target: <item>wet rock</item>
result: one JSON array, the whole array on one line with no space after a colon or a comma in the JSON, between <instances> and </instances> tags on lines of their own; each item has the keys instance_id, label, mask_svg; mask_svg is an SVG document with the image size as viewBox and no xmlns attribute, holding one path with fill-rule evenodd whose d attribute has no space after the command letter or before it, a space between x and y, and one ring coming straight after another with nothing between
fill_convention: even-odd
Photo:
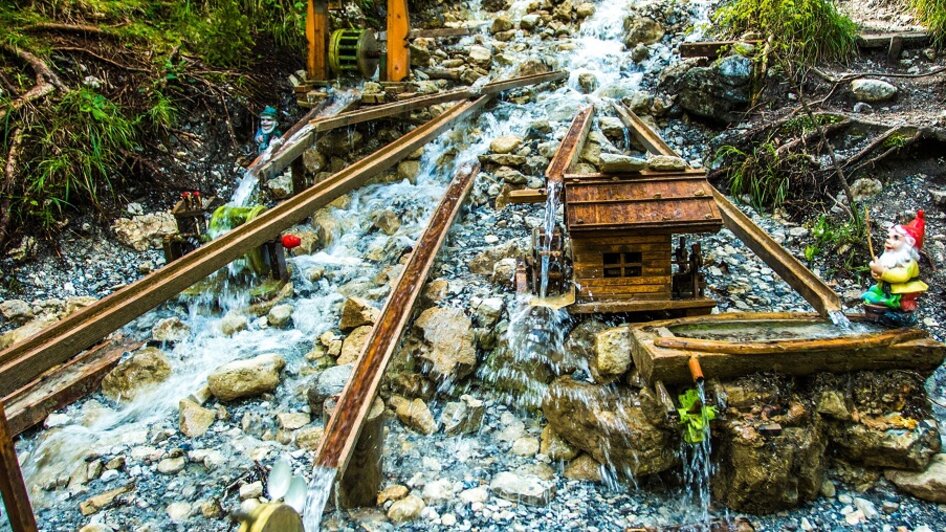
<instances>
[{"instance_id":1,"label":"wet rock","mask_svg":"<svg viewBox=\"0 0 946 532\"><path fill-rule=\"evenodd\" d=\"M437 423L427 405L420 399L409 400L399 396L392 396L389 402L390 406L394 409L399 420L406 426L420 433L427 435L433 434L438 428Z\"/></svg>"},{"instance_id":2,"label":"wet rock","mask_svg":"<svg viewBox=\"0 0 946 532\"><path fill-rule=\"evenodd\" d=\"M157 466L157 471L162 474L171 475L178 473L184 468L185 462L185 456L178 456L180 457L167 458L160 461Z\"/></svg>"},{"instance_id":3,"label":"wet rock","mask_svg":"<svg viewBox=\"0 0 946 532\"><path fill-rule=\"evenodd\" d=\"M241 500L245 500L253 498L260 498L263 494L263 485L261 481L257 481L252 483L242 485L239 489L239 493Z\"/></svg>"},{"instance_id":4,"label":"wet rock","mask_svg":"<svg viewBox=\"0 0 946 532\"><path fill-rule=\"evenodd\" d=\"M388 501L396 501L402 499L408 495L409 491L407 487L402 485L393 485L385 488L380 492L378 493L377 500L377 505L381 506Z\"/></svg>"},{"instance_id":5,"label":"wet rock","mask_svg":"<svg viewBox=\"0 0 946 532\"><path fill-rule=\"evenodd\" d=\"M460 310L455 308L433 307L422 312L415 322L415 328L420 332L423 342L415 356L430 364L429 374L435 381L450 380L454 382L467 376L472 372L476 364L476 352L471 320Z\"/></svg>"},{"instance_id":6,"label":"wet rock","mask_svg":"<svg viewBox=\"0 0 946 532\"><path fill-rule=\"evenodd\" d=\"M118 496L131 492L135 490L135 484L132 483L100 494L92 497L79 504L80 512L85 516L91 515L111 505Z\"/></svg>"},{"instance_id":7,"label":"wet rock","mask_svg":"<svg viewBox=\"0 0 946 532\"><path fill-rule=\"evenodd\" d=\"M457 491L453 482L447 479L439 479L425 485L422 494L425 501L432 505L440 504L448 501L452 499Z\"/></svg>"},{"instance_id":8,"label":"wet rock","mask_svg":"<svg viewBox=\"0 0 946 532\"><path fill-rule=\"evenodd\" d=\"M490 144L490 150L495 153L500 154L506 154L511 153L517 149L522 143L522 139L517 136L509 135L507 136L503 136L493 139Z\"/></svg>"},{"instance_id":9,"label":"wet rock","mask_svg":"<svg viewBox=\"0 0 946 532\"><path fill-rule=\"evenodd\" d=\"M636 62L640 63L646 60L650 55L650 50L647 46L642 43L637 43L634 47L631 52L631 58Z\"/></svg>"},{"instance_id":10,"label":"wet rock","mask_svg":"<svg viewBox=\"0 0 946 532\"><path fill-rule=\"evenodd\" d=\"M459 402L448 402L444 407L441 417L441 422L447 435L458 435L475 433L480 429L485 411L485 407L483 402L468 395L462 395Z\"/></svg>"},{"instance_id":11,"label":"wet rock","mask_svg":"<svg viewBox=\"0 0 946 532\"><path fill-rule=\"evenodd\" d=\"M605 173L618 173L637 172L648 167L648 161L644 159L630 156L606 153L602 153L600 157L601 161L601 170Z\"/></svg>"},{"instance_id":12,"label":"wet rock","mask_svg":"<svg viewBox=\"0 0 946 532\"><path fill-rule=\"evenodd\" d=\"M211 393L218 399L222 401L229 401L241 398L254 396L275 390L280 381L280 373L285 365L285 361L281 356L272 354L264 354L251 359L236 361L217 368L208 378L208 385Z\"/></svg>"},{"instance_id":13,"label":"wet rock","mask_svg":"<svg viewBox=\"0 0 946 532\"><path fill-rule=\"evenodd\" d=\"M370 339L372 328L371 326L366 325L354 329L345 339L342 345L341 353L336 361L340 365L344 365L356 362Z\"/></svg>"},{"instance_id":14,"label":"wet rock","mask_svg":"<svg viewBox=\"0 0 946 532\"><path fill-rule=\"evenodd\" d=\"M850 89L856 100L869 103L883 102L891 99L896 95L898 91L897 87L884 81L873 79L858 79L851 82Z\"/></svg>"},{"instance_id":15,"label":"wet rock","mask_svg":"<svg viewBox=\"0 0 946 532\"><path fill-rule=\"evenodd\" d=\"M686 169L687 166L686 161L679 157L664 155L658 155L649 157L647 161L649 169L660 171L678 171Z\"/></svg>"},{"instance_id":16,"label":"wet rock","mask_svg":"<svg viewBox=\"0 0 946 532\"><path fill-rule=\"evenodd\" d=\"M473 63L480 65L488 65L492 60L492 53L488 48L481 46L475 45L470 47L468 59Z\"/></svg>"},{"instance_id":17,"label":"wet rock","mask_svg":"<svg viewBox=\"0 0 946 532\"><path fill-rule=\"evenodd\" d=\"M490 33L494 34L507 31L514 28L514 24L510 17L506 15L499 15L493 19L490 29Z\"/></svg>"},{"instance_id":18,"label":"wet rock","mask_svg":"<svg viewBox=\"0 0 946 532\"><path fill-rule=\"evenodd\" d=\"M479 486L465 490L459 493L458 497L463 504L485 503L489 497L489 490L484 486Z\"/></svg>"},{"instance_id":19,"label":"wet rock","mask_svg":"<svg viewBox=\"0 0 946 532\"><path fill-rule=\"evenodd\" d=\"M159 342L175 342L183 340L190 334L190 329L178 317L171 317L159 320L152 329L152 339Z\"/></svg>"},{"instance_id":20,"label":"wet rock","mask_svg":"<svg viewBox=\"0 0 946 532\"><path fill-rule=\"evenodd\" d=\"M132 217L132 219L120 218L113 224L112 228L119 242L140 252L149 249L162 249L165 239L179 233L176 220L170 212L160 212Z\"/></svg>"},{"instance_id":21,"label":"wet rock","mask_svg":"<svg viewBox=\"0 0 946 532\"><path fill-rule=\"evenodd\" d=\"M388 510L386 515L393 523L398 524L413 520L420 516L426 506L424 500L417 496L412 494L405 497L395 502Z\"/></svg>"},{"instance_id":22,"label":"wet rock","mask_svg":"<svg viewBox=\"0 0 946 532\"><path fill-rule=\"evenodd\" d=\"M279 199L289 198L293 193L292 179L290 174L288 172L266 182L266 186L271 192L274 198Z\"/></svg>"},{"instance_id":23,"label":"wet rock","mask_svg":"<svg viewBox=\"0 0 946 532\"><path fill-rule=\"evenodd\" d=\"M873 426L865 425L863 417L861 423L849 423L837 422L827 423L827 433L839 455L847 460L868 466L920 471L926 468L932 458L940 449L940 437L938 431L932 423L921 422L912 430L904 426L889 426L880 422Z\"/></svg>"},{"instance_id":24,"label":"wet rock","mask_svg":"<svg viewBox=\"0 0 946 532\"><path fill-rule=\"evenodd\" d=\"M373 225L387 235L394 235L400 227L400 220L395 212L390 209L385 209L372 215Z\"/></svg>"},{"instance_id":25,"label":"wet rock","mask_svg":"<svg viewBox=\"0 0 946 532\"><path fill-rule=\"evenodd\" d=\"M604 380L612 379L626 372L631 367L631 344L629 328L625 326L607 329L598 333L595 340L595 356L593 361L597 374Z\"/></svg>"},{"instance_id":26,"label":"wet rock","mask_svg":"<svg viewBox=\"0 0 946 532\"><path fill-rule=\"evenodd\" d=\"M328 160L318 149L313 147L306 150L303 154L303 163L308 173L313 175L328 170Z\"/></svg>"},{"instance_id":27,"label":"wet rock","mask_svg":"<svg viewBox=\"0 0 946 532\"><path fill-rule=\"evenodd\" d=\"M311 420L310 415L304 412L292 412L290 413L281 413L277 414L277 423L280 428L289 431L298 429L308 424Z\"/></svg>"},{"instance_id":28,"label":"wet rock","mask_svg":"<svg viewBox=\"0 0 946 532\"><path fill-rule=\"evenodd\" d=\"M553 12L553 16L556 20L568 23L572 21L572 14L574 10L574 5L572 0L563 0L558 3Z\"/></svg>"},{"instance_id":29,"label":"wet rock","mask_svg":"<svg viewBox=\"0 0 946 532\"><path fill-rule=\"evenodd\" d=\"M901 490L921 499L941 503L946 503L946 454L939 453L933 456L927 468L921 472L916 472L890 469L885 471L885 477Z\"/></svg>"},{"instance_id":30,"label":"wet rock","mask_svg":"<svg viewBox=\"0 0 946 532\"><path fill-rule=\"evenodd\" d=\"M839 390L824 390L817 396L816 411L820 414L832 417L839 420L848 420L852 417L844 395Z\"/></svg>"},{"instance_id":31,"label":"wet rock","mask_svg":"<svg viewBox=\"0 0 946 532\"><path fill-rule=\"evenodd\" d=\"M220 322L220 328L222 333L226 336L231 336L247 328L248 326L248 321L246 317L238 313L230 312L223 317Z\"/></svg>"},{"instance_id":32,"label":"wet rock","mask_svg":"<svg viewBox=\"0 0 946 532\"><path fill-rule=\"evenodd\" d=\"M529 436L525 436L516 440L513 444L510 451L513 455L529 457L534 456L539 450L539 439Z\"/></svg>"},{"instance_id":33,"label":"wet rock","mask_svg":"<svg viewBox=\"0 0 946 532\"><path fill-rule=\"evenodd\" d=\"M175 523L180 523L185 521L190 517L193 512L193 507L188 502L174 502L166 507L166 512L170 520Z\"/></svg>"},{"instance_id":34,"label":"wet rock","mask_svg":"<svg viewBox=\"0 0 946 532\"><path fill-rule=\"evenodd\" d=\"M538 25L541 19L538 15L534 14L529 14L523 16L520 20L519 25L522 30L531 31L535 29Z\"/></svg>"},{"instance_id":35,"label":"wet rock","mask_svg":"<svg viewBox=\"0 0 946 532\"><path fill-rule=\"evenodd\" d=\"M281 304L273 307L267 314L267 322L274 327L283 327L289 325L292 320L292 315L293 309L291 305L287 304Z\"/></svg>"},{"instance_id":36,"label":"wet rock","mask_svg":"<svg viewBox=\"0 0 946 532\"><path fill-rule=\"evenodd\" d=\"M515 265L515 259L526 254L525 247L517 240L513 240L500 245L489 248L476 255L469 263L470 272L483 275L491 275L494 270L494 265L498 262L504 259L513 259L513 272Z\"/></svg>"},{"instance_id":37,"label":"wet rock","mask_svg":"<svg viewBox=\"0 0 946 532\"><path fill-rule=\"evenodd\" d=\"M204 434L209 428L215 420L215 411L210 409L204 408L195 402L187 399L179 401L179 426L180 430L185 436L192 437L198 437Z\"/></svg>"},{"instance_id":38,"label":"wet rock","mask_svg":"<svg viewBox=\"0 0 946 532\"><path fill-rule=\"evenodd\" d=\"M415 183L417 177L420 172L420 161L414 160L401 161L398 165L397 170L398 177L403 180L406 180L412 183Z\"/></svg>"},{"instance_id":39,"label":"wet rock","mask_svg":"<svg viewBox=\"0 0 946 532\"><path fill-rule=\"evenodd\" d=\"M600 464L587 454L583 454L571 461L565 469L564 474L567 479L574 480L594 482L601 482L602 478Z\"/></svg>"},{"instance_id":40,"label":"wet rock","mask_svg":"<svg viewBox=\"0 0 946 532\"><path fill-rule=\"evenodd\" d=\"M572 460L579 452L565 440L560 437L554 430L551 425L546 425L541 434L541 443L540 450L541 454L548 456L551 460Z\"/></svg>"},{"instance_id":41,"label":"wet rock","mask_svg":"<svg viewBox=\"0 0 946 532\"><path fill-rule=\"evenodd\" d=\"M135 353L129 358L124 360L114 369L105 376L102 382L102 392L108 397L114 400L125 400L133 398L139 393L164 381L170 376L171 367L166 355L161 351L155 348L145 348Z\"/></svg>"},{"instance_id":42,"label":"wet rock","mask_svg":"<svg viewBox=\"0 0 946 532\"><path fill-rule=\"evenodd\" d=\"M343 331L349 331L365 325L372 325L376 322L380 315L380 311L369 302L361 298L348 298L343 305L339 327Z\"/></svg>"},{"instance_id":43,"label":"wet rock","mask_svg":"<svg viewBox=\"0 0 946 532\"><path fill-rule=\"evenodd\" d=\"M785 428L777 435L761 435L753 426L742 424L738 421L722 424L723 433L713 440L721 441L718 450L720 458L719 472L713 479L714 498L721 500L729 507L741 512L765 514L797 506L816 497L821 487L824 471L824 453L826 442L820 431L811 420L805 425Z\"/></svg>"},{"instance_id":44,"label":"wet rock","mask_svg":"<svg viewBox=\"0 0 946 532\"><path fill-rule=\"evenodd\" d=\"M330 246L334 241L335 235L342 231L341 225L331 210L323 209L317 212L313 218L311 224L317 234L319 242L326 247Z\"/></svg>"},{"instance_id":45,"label":"wet rock","mask_svg":"<svg viewBox=\"0 0 946 532\"><path fill-rule=\"evenodd\" d=\"M593 92L597 89L598 85L598 81L595 75L591 73L586 72L579 74L578 80L578 85L582 92L588 94Z\"/></svg>"},{"instance_id":46,"label":"wet rock","mask_svg":"<svg viewBox=\"0 0 946 532\"><path fill-rule=\"evenodd\" d=\"M749 102L750 96L751 60L741 55L732 55L721 59L706 67L699 66L694 67L689 63L663 74L661 84L670 94L677 93L677 102L685 110L693 114L719 122L729 122L738 118L737 112L745 107ZM685 69L688 64L691 68Z\"/></svg>"},{"instance_id":47,"label":"wet rock","mask_svg":"<svg viewBox=\"0 0 946 532\"><path fill-rule=\"evenodd\" d=\"M434 306L445 300L449 292L449 282L445 279L437 279L430 281L424 289L421 301L422 306Z\"/></svg>"},{"instance_id":48,"label":"wet rock","mask_svg":"<svg viewBox=\"0 0 946 532\"><path fill-rule=\"evenodd\" d=\"M579 19L583 19L588 18L594 15L596 10L596 5L591 2L584 2L576 6L575 11L576 14Z\"/></svg>"},{"instance_id":49,"label":"wet rock","mask_svg":"<svg viewBox=\"0 0 946 532\"><path fill-rule=\"evenodd\" d=\"M490 483L490 489L495 495L510 501L535 506L547 506L555 495L555 488L554 483L543 480L534 475L523 474L506 471L495 475Z\"/></svg>"},{"instance_id":50,"label":"wet rock","mask_svg":"<svg viewBox=\"0 0 946 532\"><path fill-rule=\"evenodd\" d=\"M647 419L634 396L629 390L576 382L569 377L561 377L553 381L541 408L554 431L577 448L587 452L600 462L608 461L620 470L626 468L637 477L663 471L675 466L677 462L674 450L676 446L675 435L653 426ZM628 440L627 434L635 434L633 441Z\"/></svg>"},{"instance_id":51,"label":"wet rock","mask_svg":"<svg viewBox=\"0 0 946 532\"><path fill-rule=\"evenodd\" d=\"M479 301L474 301L475 318L480 327L491 327L497 323L501 317L505 304L502 298L487 298Z\"/></svg>"},{"instance_id":52,"label":"wet rock","mask_svg":"<svg viewBox=\"0 0 946 532\"><path fill-rule=\"evenodd\" d=\"M351 377L353 370L353 364L346 364L331 367L320 373L314 380L307 393L308 401L311 412L322 412L324 401L329 398L339 395Z\"/></svg>"},{"instance_id":53,"label":"wet rock","mask_svg":"<svg viewBox=\"0 0 946 532\"><path fill-rule=\"evenodd\" d=\"M641 17L637 14L624 19L624 30L625 34L624 39L625 46L629 49L633 48L638 44L650 45L659 41L664 36L665 31L661 24L649 17Z\"/></svg>"},{"instance_id":54,"label":"wet rock","mask_svg":"<svg viewBox=\"0 0 946 532\"><path fill-rule=\"evenodd\" d=\"M9 321L16 323L25 323L34 317L33 313L29 304L22 300L16 299L11 299L0 302L0 316Z\"/></svg>"}]
</instances>

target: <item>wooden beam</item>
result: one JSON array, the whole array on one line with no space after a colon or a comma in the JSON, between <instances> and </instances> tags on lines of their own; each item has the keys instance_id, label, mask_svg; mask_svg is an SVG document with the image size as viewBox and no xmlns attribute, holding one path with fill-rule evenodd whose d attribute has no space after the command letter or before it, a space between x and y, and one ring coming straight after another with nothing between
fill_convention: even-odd
<instances>
[{"instance_id":1,"label":"wooden beam","mask_svg":"<svg viewBox=\"0 0 946 532\"><path fill-rule=\"evenodd\" d=\"M51 369L27 385L3 398L3 403L9 405L7 412L10 433L15 436L42 422L51 413L95 391L104 377L119 361L125 352L136 350L145 344L141 342L125 342L118 344L112 341L107 341L84 352L62 365Z\"/></svg>"},{"instance_id":2,"label":"wooden beam","mask_svg":"<svg viewBox=\"0 0 946 532\"><path fill-rule=\"evenodd\" d=\"M400 82L408 75L410 63L410 55L408 39L409 31L409 20L407 0L387 0L387 46L386 81Z\"/></svg>"},{"instance_id":3,"label":"wooden beam","mask_svg":"<svg viewBox=\"0 0 946 532\"><path fill-rule=\"evenodd\" d=\"M760 258L820 313L824 315L841 310L840 299L830 287L773 239L721 193L715 187L711 187L725 225L729 229Z\"/></svg>"},{"instance_id":4,"label":"wooden beam","mask_svg":"<svg viewBox=\"0 0 946 532\"><path fill-rule=\"evenodd\" d=\"M725 41L713 41L691 42L681 43L679 46L679 52L682 58L705 57L716 58L722 49L731 47L738 44L751 45L757 45L763 42L760 40L747 40L745 41L731 40Z\"/></svg>"},{"instance_id":5,"label":"wooden beam","mask_svg":"<svg viewBox=\"0 0 946 532\"><path fill-rule=\"evenodd\" d=\"M906 369L926 372L936 370L946 357L946 345L932 340L926 332L918 329L908 330L881 331L859 334L840 334L832 338L783 339L779 341L747 343L737 335L731 341L698 339L673 332L678 328L711 327L723 324L736 331L760 326L776 331L781 324L790 328L818 323L833 327L831 323L816 314L778 313L725 313L713 315L647 323L631 326L631 349L635 365L647 382L661 381L671 384L690 383L689 359L697 357L706 378L731 379L762 371L769 371L798 376L822 372L843 373L852 371ZM855 322L859 316L849 316Z\"/></svg>"},{"instance_id":6,"label":"wooden beam","mask_svg":"<svg viewBox=\"0 0 946 532\"><path fill-rule=\"evenodd\" d=\"M14 532L37 532L37 526L14 446L13 437L8 427L4 404L0 401L0 490L10 524Z\"/></svg>"},{"instance_id":7,"label":"wooden beam","mask_svg":"<svg viewBox=\"0 0 946 532\"><path fill-rule=\"evenodd\" d=\"M630 134L650 153L657 155L678 156L674 150L663 140L659 134L654 131L641 119L635 113L618 102L614 102L613 106L620 119L629 130Z\"/></svg>"},{"instance_id":8,"label":"wooden beam","mask_svg":"<svg viewBox=\"0 0 946 532\"><path fill-rule=\"evenodd\" d=\"M570 312L579 314L598 313L625 313L671 311L704 311L708 314L716 305L716 301L710 298L695 298L697 299L663 300L628 300L624 301L612 300L597 302L578 303L569 307Z\"/></svg>"},{"instance_id":9,"label":"wooden beam","mask_svg":"<svg viewBox=\"0 0 946 532\"><path fill-rule=\"evenodd\" d=\"M356 364L352 375L342 392L337 405L325 428L324 435L316 455L316 466L336 468L336 478L342 478L376 394L385 370L413 311L438 253L471 188L479 170L477 166L462 169L457 173L411 254L408 261L372 330L371 335Z\"/></svg>"},{"instance_id":10,"label":"wooden beam","mask_svg":"<svg viewBox=\"0 0 946 532\"><path fill-rule=\"evenodd\" d=\"M584 147L585 142L590 131L595 110L593 105L590 105L577 114L561 143L547 169L545 175L548 182L561 183L565 175L577 161Z\"/></svg>"},{"instance_id":11,"label":"wooden beam","mask_svg":"<svg viewBox=\"0 0 946 532\"><path fill-rule=\"evenodd\" d=\"M897 38L904 47L918 47L927 46L931 41L931 37L929 33L924 31L915 31L911 32L896 32L869 34L865 33L860 34L857 38L857 44L860 48L867 49L871 49L888 48L892 39Z\"/></svg>"},{"instance_id":12,"label":"wooden beam","mask_svg":"<svg viewBox=\"0 0 946 532\"><path fill-rule=\"evenodd\" d=\"M278 236L281 231L305 219L318 209L391 167L442 132L455 121L481 108L490 98L486 95L475 101L459 103L435 119L415 129L390 144L229 232L142 279L119 290L41 331L35 335L0 352L0 395L6 395L31 381L54 365L64 362L110 333L216 271L247 252Z\"/></svg>"},{"instance_id":13,"label":"wooden beam","mask_svg":"<svg viewBox=\"0 0 946 532\"><path fill-rule=\"evenodd\" d=\"M328 79L327 49L329 34L328 0L308 0L306 23L306 35L308 43L307 54L307 71L308 81L324 81Z\"/></svg>"},{"instance_id":14,"label":"wooden beam","mask_svg":"<svg viewBox=\"0 0 946 532\"><path fill-rule=\"evenodd\" d=\"M512 204L526 204L545 203L547 199L546 190L532 189L511 190L508 195L508 202Z\"/></svg>"}]
</instances>

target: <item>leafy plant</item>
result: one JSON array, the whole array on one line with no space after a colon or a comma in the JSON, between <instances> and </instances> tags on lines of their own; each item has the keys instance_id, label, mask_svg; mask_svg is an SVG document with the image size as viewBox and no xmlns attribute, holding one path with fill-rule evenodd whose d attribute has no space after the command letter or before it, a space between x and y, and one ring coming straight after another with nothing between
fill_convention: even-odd
<instances>
[{"instance_id":1,"label":"leafy plant","mask_svg":"<svg viewBox=\"0 0 946 532\"><path fill-rule=\"evenodd\" d=\"M917 15L918 21L927 26L933 34L936 44L942 46L946 41L946 0L909 0Z\"/></svg>"},{"instance_id":2,"label":"leafy plant","mask_svg":"<svg viewBox=\"0 0 946 532\"><path fill-rule=\"evenodd\" d=\"M690 444L702 443L709 431L709 422L717 417L716 407L704 405L697 389L692 388L677 397L681 407L677 409L679 424L683 426L683 436L685 441Z\"/></svg>"},{"instance_id":3,"label":"leafy plant","mask_svg":"<svg viewBox=\"0 0 946 532\"><path fill-rule=\"evenodd\" d=\"M716 153L714 163L729 164L729 186L731 195L748 197L749 202L756 210L777 209L785 203L792 181L791 177L799 172L800 165L807 166L808 160L800 154L779 155L774 144L770 142L765 142L753 148L752 153L748 153L730 145L722 146Z\"/></svg>"},{"instance_id":4,"label":"leafy plant","mask_svg":"<svg viewBox=\"0 0 946 532\"><path fill-rule=\"evenodd\" d=\"M833 2L829 0L732 0L716 11L713 20L725 36L736 37L751 31L774 37L775 52L808 65L824 60L844 59L854 50L857 33L856 24L837 10Z\"/></svg>"},{"instance_id":5,"label":"leafy plant","mask_svg":"<svg viewBox=\"0 0 946 532\"><path fill-rule=\"evenodd\" d=\"M867 233L866 224L862 213L856 209L852 211L853 216L842 221L838 221L824 214L820 215L812 227L811 232L813 243L806 246L804 253L805 257L809 262L824 252L839 254L844 265L850 269L855 262L861 249L867 240Z\"/></svg>"}]
</instances>

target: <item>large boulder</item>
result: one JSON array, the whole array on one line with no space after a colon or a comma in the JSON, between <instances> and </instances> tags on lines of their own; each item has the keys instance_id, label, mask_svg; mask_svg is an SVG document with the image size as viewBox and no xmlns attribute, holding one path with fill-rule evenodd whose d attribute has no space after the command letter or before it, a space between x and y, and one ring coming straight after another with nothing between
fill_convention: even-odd
<instances>
[{"instance_id":1,"label":"large boulder","mask_svg":"<svg viewBox=\"0 0 946 532\"><path fill-rule=\"evenodd\" d=\"M161 249L166 238L178 234L178 229L176 219L169 211L135 216L131 219L121 218L114 223L112 228L119 242L139 251L144 251L150 248L155 249Z\"/></svg>"},{"instance_id":2,"label":"large boulder","mask_svg":"<svg viewBox=\"0 0 946 532\"><path fill-rule=\"evenodd\" d=\"M860 422L835 422L827 424L827 433L835 449L844 459L867 466L919 471L925 470L932 458L940 449L940 436L934 422L907 420L896 414L879 418L864 417Z\"/></svg>"},{"instance_id":3,"label":"large boulder","mask_svg":"<svg viewBox=\"0 0 946 532\"><path fill-rule=\"evenodd\" d=\"M851 81L851 91L857 101L871 103L883 102L891 99L896 95L898 91L897 87L885 81L873 79L859 79Z\"/></svg>"},{"instance_id":4,"label":"large boulder","mask_svg":"<svg viewBox=\"0 0 946 532\"><path fill-rule=\"evenodd\" d=\"M458 308L433 307L422 312L415 322L415 328L419 331L422 341L417 353L418 357L430 366L428 374L435 380L450 380L454 382L467 376L474 370L477 361L471 320Z\"/></svg>"},{"instance_id":5,"label":"large boulder","mask_svg":"<svg viewBox=\"0 0 946 532\"><path fill-rule=\"evenodd\" d=\"M946 503L946 454L939 453L934 456L925 471L919 472L896 470L887 470L885 474L886 478L902 490L921 499L941 503Z\"/></svg>"},{"instance_id":6,"label":"large boulder","mask_svg":"<svg viewBox=\"0 0 946 532\"><path fill-rule=\"evenodd\" d=\"M126 400L134 398L137 394L167 379L171 372L171 366L165 354L156 348L146 348L135 353L129 358L123 361L105 376L102 382L102 391L108 397L114 400Z\"/></svg>"},{"instance_id":7,"label":"large boulder","mask_svg":"<svg viewBox=\"0 0 946 532\"><path fill-rule=\"evenodd\" d=\"M664 28L656 21L648 17L642 17L637 15L633 15L625 19L624 24L624 41L625 45L629 50L640 44L647 45L655 43L661 40L665 33Z\"/></svg>"},{"instance_id":8,"label":"large boulder","mask_svg":"<svg viewBox=\"0 0 946 532\"><path fill-rule=\"evenodd\" d=\"M637 477L661 472L676 466L678 462L676 451L678 445L676 435L652 425L643 412L635 395L626 388L593 385L575 381L568 377L562 377L552 382L542 408L552 430L574 446L586 452L599 462L609 464L618 470Z\"/></svg>"},{"instance_id":9,"label":"large boulder","mask_svg":"<svg viewBox=\"0 0 946 532\"><path fill-rule=\"evenodd\" d=\"M280 383L280 373L285 365L285 361L281 356L273 354L264 354L251 359L235 361L217 368L208 378L208 385L212 395L222 401L230 401L241 398L254 396L275 390Z\"/></svg>"},{"instance_id":10,"label":"large boulder","mask_svg":"<svg viewBox=\"0 0 946 532\"><path fill-rule=\"evenodd\" d=\"M662 86L668 92L677 94L677 102L685 110L695 115L719 122L730 122L738 117L737 111L743 109L750 101L751 76L752 64L751 60L741 55L731 55L721 59L708 66L695 66L682 71L678 70L663 77Z\"/></svg>"},{"instance_id":11,"label":"large boulder","mask_svg":"<svg viewBox=\"0 0 946 532\"><path fill-rule=\"evenodd\" d=\"M310 412L317 413L322 412L324 402L329 398L336 396L340 394L351 377L354 368L353 364L345 364L331 367L320 373L313 379L312 383L307 392L308 401L310 408Z\"/></svg>"},{"instance_id":12,"label":"large boulder","mask_svg":"<svg viewBox=\"0 0 946 532\"><path fill-rule=\"evenodd\" d=\"M738 417L732 421L717 425L716 447L713 452L719 459L718 472L712 482L714 497L738 512L766 514L794 507L817 497L822 483L825 465L824 452L826 442L812 418L800 426L785 427L779 434L762 434L758 429L760 424L744 422Z\"/></svg>"}]
</instances>

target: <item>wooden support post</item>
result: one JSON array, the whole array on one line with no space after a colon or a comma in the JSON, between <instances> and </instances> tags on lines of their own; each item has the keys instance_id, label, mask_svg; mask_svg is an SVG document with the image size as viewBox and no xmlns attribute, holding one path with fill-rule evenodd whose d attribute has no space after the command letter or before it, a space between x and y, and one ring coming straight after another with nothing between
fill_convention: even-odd
<instances>
[{"instance_id":1,"label":"wooden support post","mask_svg":"<svg viewBox=\"0 0 946 532\"><path fill-rule=\"evenodd\" d=\"M407 76L409 68L409 49L408 45L409 21L407 0L387 0L387 46L386 81L399 82Z\"/></svg>"},{"instance_id":2,"label":"wooden support post","mask_svg":"<svg viewBox=\"0 0 946 532\"><path fill-rule=\"evenodd\" d=\"M307 181L305 173L305 165L302 157L298 157L290 164L293 191L292 189L292 195L295 195L307 188Z\"/></svg>"},{"instance_id":3,"label":"wooden support post","mask_svg":"<svg viewBox=\"0 0 946 532\"><path fill-rule=\"evenodd\" d=\"M375 397L346 470L337 487L337 500L340 507L344 509L363 507L373 507L376 503L382 480L383 461L385 408L382 399ZM323 419L327 424L336 406L336 400L330 399L323 404Z\"/></svg>"},{"instance_id":4,"label":"wooden support post","mask_svg":"<svg viewBox=\"0 0 946 532\"><path fill-rule=\"evenodd\" d=\"M9 430L3 403L0 401L0 490L13 532L37 532L37 527L16 453L12 436Z\"/></svg>"},{"instance_id":5,"label":"wooden support post","mask_svg":"<svg viewBox=\"0 0 946 532\"><path fill-rule=\"evenodd\" d=\"M327 50L329 20L328 15L328 0L308 0L306 24L306 36L308 41L307 70L308 81L324 81L328 79Z\"/></svg>"},{"instance_id":6,"label":"wooden support post","mask_svg":"<svg viewBox=\"0 0 946 532\"><path fill-rule=\"evenodd\" d=\"M904 38L900 35L894 35L890 38L887 55L887 62L891 65L895 65L899 63L899 59L904 45Z\"/></svg>"}]
</instances>

